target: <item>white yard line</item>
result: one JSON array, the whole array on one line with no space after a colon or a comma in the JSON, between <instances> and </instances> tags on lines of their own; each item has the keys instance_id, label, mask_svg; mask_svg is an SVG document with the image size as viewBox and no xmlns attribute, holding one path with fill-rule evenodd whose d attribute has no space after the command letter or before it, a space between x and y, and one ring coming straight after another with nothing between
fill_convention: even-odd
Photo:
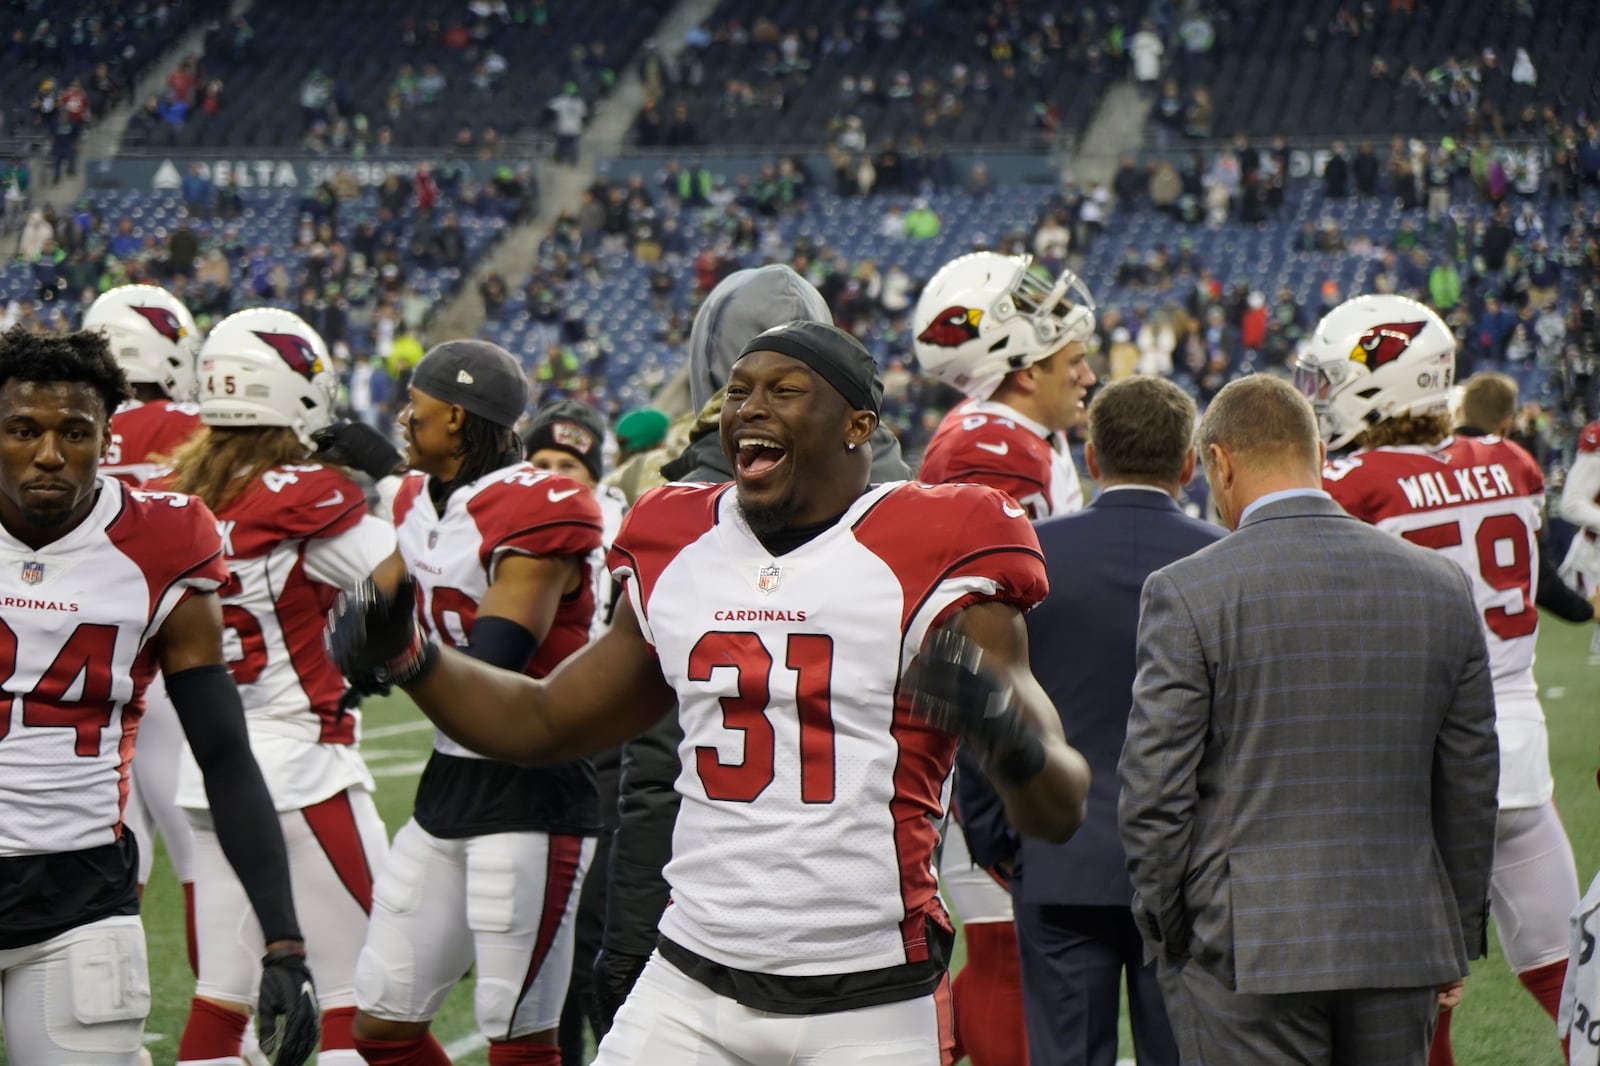
<instances>
[{"instance_id":1,"label":"white yard line","mask_svg":"<svg viewBox=\"0 0 1600 1066\"><path fill-rule=\"evenodd\" d=\"M361 729L362 740L402 735L430 730L434 727L429 720L401 722Z\"/></svg>"},{"instance_id":2,"label":"white yard line","mask_svg":"<svg viewBox=\"0 0 1600 1066\"><path fill-rule=\"evenodd\" d=\"M486 1047L488 1042L481 1034L475 1032L444 1045L445 1054L454 1062L458 1061Z\"/></svg>"},{"instance_id":3,"label":"white yard line","mask_svg":"<svg viewBox=\"0 0 1600 1066\"><path fill-rule=\"evenodd\" d=\"M376 778L410 777L418 775L426 767L427 759L389 765L382 765L370 768L371 774Z\"/></svg>"}]
</instances>

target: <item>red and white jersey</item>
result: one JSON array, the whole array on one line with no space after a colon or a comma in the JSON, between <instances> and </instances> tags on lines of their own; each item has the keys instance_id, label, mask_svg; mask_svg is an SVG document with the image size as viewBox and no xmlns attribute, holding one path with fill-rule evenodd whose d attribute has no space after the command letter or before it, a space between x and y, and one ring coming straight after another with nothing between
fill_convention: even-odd
<instances>
[{"instance_id":1,"label":"red and white jersey","mask_svg":"<svg viewBox=\"0 0 1600 1066\"><path fill-rule=\"evenodd\" d=\"M266 472L215 515L231 577L222 590L225 656L245 708L252 748L279 812L303 809L353 786L372 790L374 784L356 749L360 711L339 709L345 682L323 648L322 631L329 608L340 591L353 588L395 550L394 529L367 514L363 490L342 471L320 465L279 465ZM208 806L199 769L189 759L181 771L177 803L202 810Z\"/></svg>"},{"instance_id":2,"label":"red and white jersey","mask_svg":"<svg viewBox=\"0 0 1600 1066\"><path fill-rule=\"evenodd\" d=\"M1586 425L1579 435L1574 461L1566 476L1559 505L1561 517L1579 528L1560 570L1565 579L1579 581L1584 592L1588 593L1600 586L1600 420Z\"/></svg>"},{"instance_id":3,"label":"red and white jersey","mask_svg":"<svg viewBox=\"0 0 1600 1066\"><path fill-rule=\"evenodd\" d=\"M1520 446L1495 436L1450 438L1436 446L1383 448L1358 452L1330 463L1324 471L1324 488L1353 516L1452 558L1468 576L1485 629L1494 685L1501 752L1500 805L1508 809L1535 806L1549 798L1551 786L1544 718L1533 673L1536 633L1537 532L1542 523L1544 478L1535 460Z\"/></svg>"},{"instance_id":4,"label":"red and white jersey","mask_svg":"<svg viewBox=\"0 0 1600 1066\"><path fill-rule=\"evenodd\" d=\"M925 961L927 923L945 923L932 862L957 738L913 717L898 699L899 680L931 624L974 602L995 600L1030 609L1048 588L1038 542L1024 510L999 491L975 485L927 486L901 482L872 487L828 531L774 558L746 526L731 485L669 486L648 492L631 509L611 551L611 564L679 702L682 801L666 873L673 898L660 923L661 933L684 948L728 966L768 974L799 976L852 973Z\"/></svg>"},{"instance_id":5,"label":"red and white jersey","mask_svg":"<svg viewBox=\"0 0 1600 1066\"><path fill-rule=\"evenodd\" d=\"M563 476L519 462L490 473L450 493L441 516L427 490L427 476L415 472L407 476L396 495L393 506L400 553L417 584L423 625L442 643L452 646L468 644L478 606L494 578L495 567L506 554L580 557L584 571L577 594L563 600L550 629L541 642L526 672L540 678L587 642L594 609L594 586L589 577L590 554L601 545L602 518L590 490ZM483 758L436 732L435 750L458 757Z\"/></svg>"},{"instance_id":6,"label":"red and white jersey","mask_svg":"<svg viewBox=\"0 0 1600 1066\"><path fill-rule=\"evenodd\" d=\"M918 475L920 481L932 484L971 483L989 486L1006 492L1027 509L1032 520L1076 512L1085 505L1081 486L1064 433L1053 433L1004 404L988 401L967 400L953 408L944 418L927 446Z\"/></svg>"},{"instance_id":7,"label":"red and white jersey","mask_svg":"<svg viewBox=\"0 0 1600 1066\"><path fill-rule=\"evenodd\" d=\"M193 590L214 591L229 578L211 511L191 496L130 490L114 478L100 477L96 502L85 521L53 543L35 551L0 528L0 673L4 678L6 706L0 721L0 857L63 852L105 846L119 839L144 688L158 667L149 643L172 611Z\"/></svg>"},{"instance_id":8,"label":"red and white jersey","mask_svg":"<svg viewBox=\"0 0 1600 1066\"><path fill-rule=\"evenodd\" d=\"M165 400L151 403L129 400L112 415L110 422L111 441L100 470L136 487L154 478L165 469L164 463L156 461L169 456L202 426L198 406L192 403Z\"/></svg>"}]
</instances>

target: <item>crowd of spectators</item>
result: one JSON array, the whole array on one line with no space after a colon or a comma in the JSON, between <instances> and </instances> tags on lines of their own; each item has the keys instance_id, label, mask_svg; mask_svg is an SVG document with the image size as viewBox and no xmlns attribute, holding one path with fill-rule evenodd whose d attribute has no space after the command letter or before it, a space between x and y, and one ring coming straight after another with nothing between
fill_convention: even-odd
<instances>
[{"instance_id":1,"label":"crowd of spectators","mask_svg":"<svg viewBox=\"0 0 1600 1066\"><path fill-rule=\"evenodd\" d=\"M924 142L981 141L1003 127L1010 138L1030 129L1040 141L1086 120L1105 82L1126 70L1128 25L1118 5L1028 5L998 2L961 7L915 0L883 0L875 5L828 3L778 13L727 2L688 34L681 57L671 65L655 49L644 49L639 60L647 97L632 131L639 146L680 148L709 143L831 140L838 148L857 154L915 136Z\"/></svg>"},{"instance_id":2,"label":"crowd of spectators","mask_svg":"<svg viewBox=\"0 0 1600 1066\"><path fill-rule=\"evenodd\" d=\"M537 190L530 171L501 168L492 180L480 184L462 169L419 164L411 176L392 172L375 191L364 190L350 170L342 168L280 215L289 221L289 233L265 233L247 217L278 193L243 193L230 182L215 185L198 165L191 166L181 185L182 204L168 225L154 226L130 213L113 213L90 197L61 214L49 205L31 210L18 238L17 257L30 271L33 293L8 302L0 325L22 324L54 329L71 329L96 295L120 284L147 283L164 286L187 305L202 328L243 306L276 305L294 310L327 340L343 368L371 363L381 372L367 375L363 400L379 397L386 408L398 379L423 353L418 338L436 302L449 289L421 284L425 271L457 279L471 266L466 220L471 216L498 227L524 220L535 208Z\"/></svg>"}]
</instances>

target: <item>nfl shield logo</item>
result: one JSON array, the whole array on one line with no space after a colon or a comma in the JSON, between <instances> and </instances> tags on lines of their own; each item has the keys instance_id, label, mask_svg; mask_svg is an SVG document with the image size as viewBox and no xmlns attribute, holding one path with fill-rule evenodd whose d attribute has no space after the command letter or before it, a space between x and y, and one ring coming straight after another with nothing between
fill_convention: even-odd
<instances>
[{"instance_id":1,"label":"nfl shield logo","mask_svg":"<svg viewBox=\"0 0 1600 1066\"><path fill-rule=\"evenodd\" d=\"M427 544L429 549L433 549L437 545L438 534L437 530L433 530L428 533Z\"/></svg>"},{"instance_id":2,"label":"nfl shield logo","mask_svg":"<svg viewBox=\"0 0 1600 1066\"><path fill-rule=\"evenodd\" d=\"M780 579L780 568L776 565L761 567L758 572L757 588L764 593L771 593L779 587Z\"/></svg>"},{"instance_id":3,"label":"nfl shield logo","mask_svg":"<svg viewBox=\"0 0 1600 1066\"><path fill-rule=\"evenodd\" d=\"M21 576L24 583L31 585L39 584L42 580L44 575L44 565L36 560L22 563Z\"/></svg>"}]
</instances>

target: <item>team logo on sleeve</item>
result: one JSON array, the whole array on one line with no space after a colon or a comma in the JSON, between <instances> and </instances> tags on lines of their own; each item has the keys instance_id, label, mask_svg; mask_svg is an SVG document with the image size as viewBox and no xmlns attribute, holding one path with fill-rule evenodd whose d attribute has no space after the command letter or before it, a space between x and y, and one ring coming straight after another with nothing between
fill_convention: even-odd
<instances>
[{"instance_id":1,"label":"team logo on sleeve","mask_svg":"<svg viewBox=\"0 0 1600 1066\"><path fill-rule=\"evenodd\" d=\"M1351 360L1365 364L1372 371L1393 361L1402 355L1425 325L1423 321L1403 323L1387 323L1372 327L1362 334L1350 355Z\"/></svg>"},{"instance_id":2,"label":"team logo on sleeve","mask_svg":"<svg viewBox=\"0 0 1600 1066\"><path fill-rule=\"evenodd\" d=\"M259 338L274 349L289 367L309 381L317 374L325 370L320 358L306 339L295 334L259 331L252 331Z\"/></svg>"},{"instance_id":3,"label":"team logo on sleeve","mask_svg":"<svg viewBox=\"0 0 1600 1066\"><path fill-rule=\"evenodd\" d=\"M764 593L770 593L775 591L779 588L781 574L780 567L776 564L762 567L758 570L757 589Z\"/></svg>"},{"instance_id":4,"label":"team logo on sleeve","mask_svg":"<svg viewBox=\"0 0 1600 1066\"><path fill-rule=\"evenodd\" d=\"M27 561L22 564L21 571L21 577L24 583L30 585L37 585L43 581L45 569L43 563L36 561Z\"/></svg>"},{"instance_id":5,"label":"team logo on sleeve","mask_svg":"<svg viewBox=\"0 0 1600 1066\"><path fill-rule=\"evenodd\" d=\"M984 312L978 308L969 308L956 305L947 308L936 316L931 324L918 335L917 340L934 346L956 348L979 336L978 325Z\"/></svg>"},{"instance_id":6,"label":"team logo on sleeve","mask_svg":"<svg viewBox=\"0 0 1600 1066\"><path fill-rule=\"evenodd\" d=\"M187 335L187 330L172 311L168 308L157 306L129 305L131 309L145 318L156 332L172 343L176 343Z\"/></svg>"}]
</instances>

